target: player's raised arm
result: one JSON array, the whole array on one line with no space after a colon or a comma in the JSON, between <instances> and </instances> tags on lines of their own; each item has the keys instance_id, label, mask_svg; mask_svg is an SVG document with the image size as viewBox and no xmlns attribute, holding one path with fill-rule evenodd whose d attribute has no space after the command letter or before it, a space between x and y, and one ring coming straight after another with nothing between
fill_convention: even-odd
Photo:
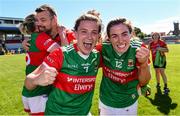
<instances>
[{"instance_id":1,"label":"player's raised arm","mask_svg":"<svg viewBox=\"0 0 180 116\"><path fill-rule=\"evenodd\" d=\"M148 83L151 77L150 70L150 68L148 64L148 60L150 55L148 54L150 54L148 48L142 47L138 49L137 48L136 57L137 59L140 64L140 66L138 68L138 77L140 85L142 86Z\"/></svg>"}]
</instances>

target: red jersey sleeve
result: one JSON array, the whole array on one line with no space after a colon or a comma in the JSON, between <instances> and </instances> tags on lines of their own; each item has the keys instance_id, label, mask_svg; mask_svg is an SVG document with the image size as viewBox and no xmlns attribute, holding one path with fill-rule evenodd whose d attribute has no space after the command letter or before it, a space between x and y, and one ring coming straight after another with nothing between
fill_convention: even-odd
<instances>
[{"instance_id":1,"label":"red jersey sleeve","mask_svg":"<svg viewBox=\"0 0 180 116\"><path fill-rule=\"evenodd\" d=\"M62 66L63 62L63 60L64 56L62 51L61 48L59 48L55 50L47 56L44 60L44 61L48 66L56 68L58 70L60 70Z\"/></svg>"},{"instance_id":2,"label":"red jersey sleeve","mask_svg":"<svg viewBox=\"0 0 180 116\"><path fill-rule=\"evenodd\" d=\"M55 41L54 41L44 32L43 32L39 34L36 39L36 45L39 50L43 51L47 51L47 50L51 45L55 43Z\"/></svg>"}]
</instances>

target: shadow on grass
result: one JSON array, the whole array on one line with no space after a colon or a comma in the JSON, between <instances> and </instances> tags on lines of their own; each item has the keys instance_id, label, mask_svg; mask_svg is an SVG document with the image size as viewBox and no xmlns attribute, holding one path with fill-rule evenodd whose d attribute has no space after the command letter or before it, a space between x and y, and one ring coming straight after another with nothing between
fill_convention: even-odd
<instances>
[{"instance_id":1,"label":"shadow on grass","mask_svg":"<svg viewBox=\"0 0 180 116\"><path fill-rule=\"evenodd\" d=\"M167 115L167 113L168 115L171 109L175 109L177 107L177 103L172 103L172 100L169 95L163 94L162 93L161 89L159 88L157 88L157 93L155 93L154 99L147 97L146 98L150 100L151 104L157 106L157 109L162 113Z\"/></svg>"}]
</instances>

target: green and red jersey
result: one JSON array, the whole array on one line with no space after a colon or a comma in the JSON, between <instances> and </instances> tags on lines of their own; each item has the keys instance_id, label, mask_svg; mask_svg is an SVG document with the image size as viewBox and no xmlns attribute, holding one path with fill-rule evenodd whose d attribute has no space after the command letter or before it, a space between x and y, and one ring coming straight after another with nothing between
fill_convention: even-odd
<instances>
[{"instance_id":1,"label":"green and red jersey","mask_svg":"<svg viewBox=\"0 0 180 116\"><path fill-rule=\"evenodd\" d=\"M155 61L155 59L158 46L159 47L167 48L167 44L162 40L160 39L156 42L154 42L150 43L150 48L152 56L152 61Z\"/></svg>"},{"instance_id":2,"label":"green and red jersey","mask_svg":"<svg viewBox=\"0 0 180 116\"><path fill-rule=\"evenodd\" d=\"M86 115L89 113L92 102L92 99L94 91L96 77L100 60L100 53L95 50L93 50L90 54L87 59L84 59L78 52L76 44L71 44L71 45L60 48L54 51L47 56L44 61L48 66L56 68L58 70L58 74L55 81L53 85L53 88L49 96L46 106L45 114L55 115Z\"/></svg>"},{"instance_id":3,"label":"green and red jersey","mask_svg":"<svg viewBox=\"0 0 180 116\"><path fill-rule=\"evenodd\" d=\"M42 63L44 59L49 53L48 49L49 49L56 43L60 43L60 38L58 34L54 39L52 39L44 32L41 33L35 33L31 34L31 40L29 41L30 45L29 51L27 52L26 57L26 75L27 75L32 72ZM51 87L49 86L45 87L39 86L33 90L32 91L26 90L28 89L24 86L23 88L22 95L26 97L31 97L40 95L45 94L49 92ZM65 31L67 32L66 35L69 42L70 42L75 39L74 38L73 33L69 31Z\"/></svg>"},{"instance_id":4,"label":"green and red jersey","mask_svg":"<svg viewBox=\"0 0 180 116\"><path fill-rule=\"evenodd\" d=\"M100 87L100 99L102 103L106 105L111 107L120 108L127 107L135 103L139 96L138 95L137 89L136 89L139 82L138 79L138 70L137 68L139 65L136 58L136 51L138 47L144 46L142 43L136 40L131 40L129 49L125 53L121 54L119 54L114 50L112 45L109 41L109 43L103 43L102 46L96 48L101 51L102 59L103 76Z\"/></svg>"}]
</instances>

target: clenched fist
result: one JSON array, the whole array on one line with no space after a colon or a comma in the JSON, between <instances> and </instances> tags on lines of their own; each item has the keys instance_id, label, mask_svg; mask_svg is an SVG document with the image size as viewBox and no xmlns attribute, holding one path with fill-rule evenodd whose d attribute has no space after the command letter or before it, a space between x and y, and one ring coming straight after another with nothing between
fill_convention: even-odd
<instances>
[{"instance_id":1,"label":"clenched fist","mask_svg":"<svg viewBox=\"0 0 180 116\"><path fill-rule=\"evenodd\" d=\"M142 64L147 63L148 59L149 59L150 53L149 49L144 47L141 47L137 49L136 52L136 57L139 63Z\"/></svg>"},{"instance_id":2,"label":"clenched fist","mask_svg":"<svg viewBox=\"0 0 180 116\"><path fill-rule=\"evenodd\" d=\"M47 68L43 69L42 73L40 74L38 79L37 82L38 85L45 86L52 84L53 84L54 80L55 82L55 78L57 74L57 73L56 69L51 67L45 67Z\"/></svg>"},{"instance_id":3,"label":"clenched fist","mask_svg":"<svg viewBox=\"0 0 180 116\"><path fill-rule=\"evenodd\" d=\"M57 74L57 72L55 68L49 67L47 67L41 70L41 71L36 74L32 74L34 73L28 75L27 78L34 78L33 81L34 85L46 86L52 84L54 83L52 82L54 82L56 78L55 78Z\"/></svg>"}]
</instances>

